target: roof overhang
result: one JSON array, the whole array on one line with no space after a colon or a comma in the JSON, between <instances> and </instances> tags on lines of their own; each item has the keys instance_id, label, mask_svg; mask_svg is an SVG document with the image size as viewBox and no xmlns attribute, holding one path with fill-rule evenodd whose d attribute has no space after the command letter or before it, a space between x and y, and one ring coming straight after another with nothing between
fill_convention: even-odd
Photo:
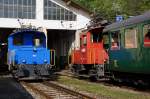
<instances>
[{"instance_id":1,"label":"roof overhang","mask_svg":"<svg viewBox=\"0 0 150 99\"><path fill-rule=\"evenodd\" d=\"M82 6L74 1L70 0L61 0L63 1L69 6L71 6L75 8L80 9L89 14L89 15L93 14L90 10Z\"/></svg>"}]
</instances>

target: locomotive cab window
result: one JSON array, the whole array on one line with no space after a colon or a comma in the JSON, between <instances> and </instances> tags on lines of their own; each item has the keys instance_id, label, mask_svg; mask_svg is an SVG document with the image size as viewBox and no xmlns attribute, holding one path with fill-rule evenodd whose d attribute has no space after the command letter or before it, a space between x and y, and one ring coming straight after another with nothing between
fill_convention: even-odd
<instances>
[{"instance_id":1,"label":"locomotive cab window","mask_svg":"<svg viewBox=\"0 0 150 99\"><path fill-rule=\"evenodd\" d=\"M100 33L91 33L91 42L94 43L100 42L102 38L101 37Z\"/></svg>"},{"instance_id":2,"label":"locomotive cab window","mask_svg":"<svg viewBox=\"0 0 150 99\"><path fill-rule=\"evenodd\" d=\"M18 46L23 45L23 36L21 35L15 35L13 38L13 45L14 45Z\"/></svg>"},{"instance_id":3,"label":"locomotive cab window","mask_svg":"<svg viewBox=\"0 0 150 99\"><path fill-rule=\"evenodd\" d=\"M86 46L87 44L87 38L85 34L83 37L83 45Z\"/></svg>"},{"instance_id":4,"label":"locomotive cab window","mask_svg":"<svg viewBox=\"0 0 150 99\"><path fill-rule=\"evenodd\" d=\"M80 48L82 45L82 38L80 38Z\"/></svg>"},{"instance_id":5,"label":"locomotive cab window","mask_svg":"<svg viewBox=\"0 0 150 99\"><path fill-rule=\"evenodd\" d=\"M143 31L144 41L144 47L150 47L150 25L146 25L143 27Z\"/></svg>"},{"instance_id":6,"label":"locomotive cab window","mask_svg":"<svg viewBox=\"0 0 150 99\"><path fill-rule=\"evenodd\" d=\"M130 29L126 29L125 32L125 48L137 48L137 28L128 28Z\"/></svg>"},{"instance_id":7,"label":"locomotive cab window","mask_svg":"<svg viewBox=\"0 0 150 99\"><path fill-rule=\"evenodd\" d=\"M111 50L116 50L120 49L120 32L118 31L111 33Z\"/></svg>"},{"instance_id":8,"label":"locomotive cab window","mask_svg":"<svg viewBox=\"0 0 150 99\"><path fill-rule=\"evenodd\" d=\"M41 38L37 37L36 36L33 40L33 45L37 47L42 46L43 40Z\"/></svg>"}]
</instances>

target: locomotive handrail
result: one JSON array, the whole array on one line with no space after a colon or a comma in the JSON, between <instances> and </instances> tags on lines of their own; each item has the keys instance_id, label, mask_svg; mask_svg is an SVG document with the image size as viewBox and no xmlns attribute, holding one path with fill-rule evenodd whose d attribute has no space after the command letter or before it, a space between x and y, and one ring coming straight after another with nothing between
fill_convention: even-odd
<instances>
[{"instance_id":1,"label":"locomotive handrail","mask_svg":"<svg viewBox=\"0 0 150 99\"><path fill-rule=\"evenodd\" d=\"M68 55L68 65L71 63L70 58L71 57L69 53Z\"/></svg>"},{"instance_id":2,"label":"locomotive handrail","mask_svg":"<svg viewBox=\"0 0 150 99\"><path fill-rule=\"evenodd\" d=\"M8 50L7 54L7 58L8 70L10 70L10 63L9 54L10 52Z\"/></svg>"},{"instance_id":3,"label":"locomotive handrail","mask_svg":"<svg viewBox=\"0 0 150 99\"><path fill-rule=\"evenodd\" d=\"M93 51L94 55L94 59L93 57L94 61L94 68L95 66L96 61L95 58L95 49L93 47L94 53Z\"/></svg>"},{"instance_id":4,"label":"locomotive handrail","mask_svg":"<svg viewBox=\"0 0 150 99\"><path fill-rule=\"evenodd\" d=\"M15 63L15 51L12 51L10 52L7 53L7 60L9 61L7 61L9 65L12 64L13 64L14 67ZM9 55L10 57L9 59L8 57Z\"/></svg>"},{"instance_id":5,"label":"locomotive handrail","mask_svg":"<svg viewBox=\"0 0 150 99\"><path fill-rule=\"evenodd\" d=\"M12 51L12 55L13 59L12 57L12 63L14 67L15 64L15 51Z\"/></svg>"},{"instance_id":6,"label":"locomotive handrail","mask_svg":"<svg viewBox=\"0 0 150 99\"><path fill-rule=\"evenodd\" d=\"M101 60L104 64L104 50L102 50L101 52L101 56L102 58Z\"/></svg>"},{"instance_id":7,"label":"locomotive handrail","mask_svg":"<svg viewBox=\"0 0 150 99\"><path fill-rule=\"evenodd\" d=\"M56 55L55 50L51 49L50 52L50 64L51 66L55 66L55 60L56 62L55 57L55 53ZM52 65L52 63L53 63L53 64Z\"/></svg>"},{"instance_id":8,"label":"locomotive handrail","mask_svg":"<svg viewBox=\"0 0 150 99\"><path fill-rule=\"evenodd\" d=\"M72 63L76 62L74 60L75 56L74 58L74 52L76 51L73 50L72 62Z\"/></svg>"},{"instance_id":9,"label":"locomotive handrail","mask_svg":"<svg viewBox=\"0 0 150 99\"><path fill-rule=\"evenodd\" d=\"M91 62L92 58L92 52L90 48L89 58L90 56L89 61L90 64L92 61Z\"/></svg>"},{"instance_id":10,"label":"locomotive handrail","mask_svg":"<svg viewBox=\"0 0 150 99\"><path fill-rule=\"evenodd\" d=\"M9 50L7 53L7 64L10 65L9 53Z\"/></svg>"}]
</instances>

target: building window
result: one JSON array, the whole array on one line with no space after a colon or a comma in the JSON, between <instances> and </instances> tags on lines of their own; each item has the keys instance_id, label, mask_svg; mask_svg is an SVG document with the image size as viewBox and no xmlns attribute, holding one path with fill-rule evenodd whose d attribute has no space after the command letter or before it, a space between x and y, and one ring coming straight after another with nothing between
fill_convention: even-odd
<instances>
[{"instance_id":1,"label":"building window","mask_svg":"<svg viewBox=\"0 0 150 99\"><path fill-rule=\"evenodd\" d=\"M44 19L49 20L61 20L72 21L76 21L76 15L71 11L67 11L69 10L62 8L64 7L61 7L58 5L54 3L50 0L44 0Z\"/></svg>"},{"instance_id":2,"label":"building window","mask_svg":"<svg viewBox=\"0 0 150 99\"><path fill-rule=\"evenodd\" d=\"M35 19L36 7L36 0L0 0L0 18L20 18L31 19Z\"/></svg>"},{"instance_id":3,"label":"building window","mask_svg":"<svg viewBox=\"0 0 150 99\"><path fill-rule=\"evenodd\" d=\"M144 46L146 47L150 47L150 24L148 25L144 25L143 30L144 42Z\"/></svg>"},{"instance_id":4,"label":"building window","mask_svg":"<svg viewBox=\"0 0 150 99\"><path fill-rule=\"evenodd\" d=\"M137 48L137 28L129 28L131 29L127 29L125 32L125 48Z\"/></svg>"}]
</instances>

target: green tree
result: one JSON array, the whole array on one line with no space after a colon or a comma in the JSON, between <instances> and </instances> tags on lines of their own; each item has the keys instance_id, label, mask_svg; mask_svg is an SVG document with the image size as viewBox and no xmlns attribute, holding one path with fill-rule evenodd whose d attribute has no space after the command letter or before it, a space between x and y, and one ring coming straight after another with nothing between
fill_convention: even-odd
<instances>
[{"instance_id":1,"label":"green tree","mask_svg":"<svg viewBox=\"0 0 150 99\"><path fill-rule=\"evenodd\" d=\"M135 16L143 13L148 10L150 10L150 0L74 0L84 6L93 12L99 14L102 18L107 19L111 21L115 21L116 14L117 15L122 15L126 18L128 18L130 16Z\"/></svg>"}]
</instances>

